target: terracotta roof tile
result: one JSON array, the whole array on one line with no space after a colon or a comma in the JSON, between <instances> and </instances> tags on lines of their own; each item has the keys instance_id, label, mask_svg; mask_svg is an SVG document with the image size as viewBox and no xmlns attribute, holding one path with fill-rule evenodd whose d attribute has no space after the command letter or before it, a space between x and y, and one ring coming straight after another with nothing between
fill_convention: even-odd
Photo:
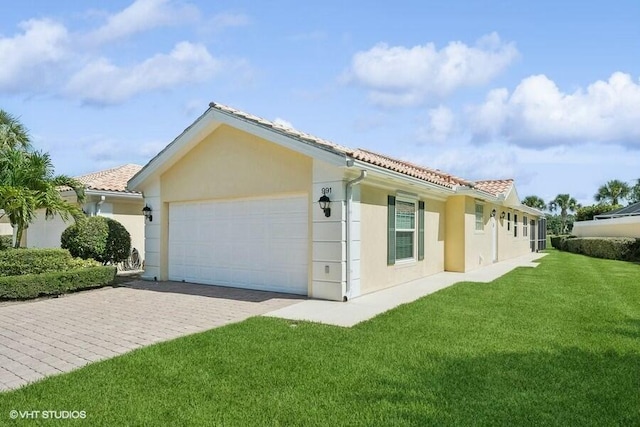
<instances>
[{"instance_id":1,"label":"terracotta roof tile","mask_svg":"<svg viewBox=\"0 0 640 427\"><path fill-rule=\"evenodd\" d=\"M475 182L475 186L476 188L486 192L497 196L498 195L507 193L513 185L513 179L507 179L505 180L484 180Z\"/></svg>"},{"instance_id":2,"label":"terracotta roof tile","mask_svg":"<svg viewBox=\"0 0 640 427\"><path fill-rule=\"evenodd\" d=\"M121 166L76 177L77 180L84 184L86 189L121 192L138 193L136 192L127 190L127 183L136 173L142 169L142 166L135 164L127 164Z\"/></svg>"},{"instance_id":3,"label":"terracotta roof tile","mask_svg":"<svg viewBox=\"0 0 640 427\"><path fill-rule=\"evenodd\" d=\"M457 185L462 186L473 186L472 182L463 179L443 172L438 170L424 167L376 153L363 149L359 149L352 152L351 154L354 159L359 160L416 178L432 183L444 186L448 188L452 188Z\"/></svg>"}]
</instances>

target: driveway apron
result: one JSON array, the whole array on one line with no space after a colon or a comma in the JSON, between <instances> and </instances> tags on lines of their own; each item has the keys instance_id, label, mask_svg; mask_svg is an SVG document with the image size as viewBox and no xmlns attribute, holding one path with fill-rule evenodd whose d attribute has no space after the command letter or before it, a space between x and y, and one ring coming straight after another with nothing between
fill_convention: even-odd
<instances>
[{"instance_id":1,"label":"driveway apron","mask_svg":"<svg viewBox=\"0 0 640 427\"><path fill-rule=\"evenodd\" d=\"M73 370L89 363L119 355L144 346L240 321L300 302L302 297L276 293L183 283L134 281L122 287L106 288L37 301L0 303L0 392L16 388L50 375Z\"/></svg>"}]
</instances>

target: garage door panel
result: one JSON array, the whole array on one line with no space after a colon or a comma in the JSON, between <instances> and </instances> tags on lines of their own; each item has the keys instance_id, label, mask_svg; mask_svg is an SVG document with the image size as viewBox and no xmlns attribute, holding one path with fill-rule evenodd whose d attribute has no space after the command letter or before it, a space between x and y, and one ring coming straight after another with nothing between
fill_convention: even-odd
<instances>
[{"instance_id":1,"label":"garage door panel","mask_svg":"<svg viewBox=\"0 0 640 427\"><path fill-rule=\"evenodd\" d=\"M200 283L307 294L308 236L307 196L293 197L276 197L261 200L213 201L171 204L169 210L169 279L182 280Z\"/></svg>"}]
</instances>

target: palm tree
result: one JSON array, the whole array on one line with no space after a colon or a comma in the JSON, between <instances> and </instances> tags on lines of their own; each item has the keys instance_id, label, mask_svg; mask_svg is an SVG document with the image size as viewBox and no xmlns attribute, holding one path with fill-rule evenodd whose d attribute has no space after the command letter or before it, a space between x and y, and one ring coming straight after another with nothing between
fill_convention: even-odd
<instances>
[{"instance_id":1,"label":"palm tree","mask_svg":"<svg viewBox=\"0 0 640 427\"><path fill-rule=\"evenodd\" d=\"M619 205L621 200L622 199L626 199L629 194L631 190L630 186L626 183L622 181L618 180L609 180L606 184L601 186L598 190L594 197L596 202L608 202L613 205Z\"/></svg>"},{"instance_id":2,"label":"palm tree","mask_svg":"<svg viewBox=\"0 0 640 427\"><path fill-rule=\"evenodd\" d=\"M0 109L0 149L15 149L19 148L26 150L30 148L30 137L27 130L17 118L5 111Z\"/></svg>"},{"instance_id":3,"label":"palm tree","mask_svg":"<svg viewBox=\"0 0 640 427\"><path fill-rule=\"evenodd\" d=\"M60 194L60 187L67 186L74 190L78 198L78 202L84 202L84 186L73 178L63 175L54 175L54 169L49 154L36 151L30 152L17 149L5 149L0 157L0 207L8 217L11 224L14 229L14 246L19 247L23 232L34 219L38 210L44 209L46 219L50 219L57 214L64 220L68 220L70 216L77 218L83 217L82 211L79 206L65 201Z\"/></svg>"},{"instance_id":4,"label":"palm tree","mask_svg":"<svg viewBox=\"0 0 640 427\"><path fill-rule=\"evenodd\" d=\"M569 211L576 211L580 206L575 199L568 194L558 194L553 200L549 202L548 207L549 211L554 212L560 208L561 224L561 232L566 234L567 230L567 217Z\"/></svg>"},{"instance_id":5,"label":"palm tree","mask_svg":"<svg viewBox=\"0 0 640 427\"><path fill-rule=\"evenodd\" d=\"M541 210L545 209L546 208L546 204L543 199L535 195L532 195L525 197L522 202L524 205Z\"/></svg>"},{"instance_id":6,"label":"palm tree","mask_svg":"<svg viewBox=\"0 0 640 427\"><path fill-rule=\"evenodd\" d=\"M628 199L631 204L634 203L640 202L640 177L632 187L631 187Z\"/></svg>"}]
</instances>

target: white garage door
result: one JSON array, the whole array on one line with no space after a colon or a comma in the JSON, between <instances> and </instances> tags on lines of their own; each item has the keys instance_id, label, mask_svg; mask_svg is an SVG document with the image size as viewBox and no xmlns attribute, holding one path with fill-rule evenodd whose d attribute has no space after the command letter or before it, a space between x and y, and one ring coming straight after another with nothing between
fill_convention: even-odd
<instances>
[{"instance_id":1,"label":"white garage door","mask_svg":"<svg viewBox=\"0 0 640 427\"><path fill-rule=\"evenodd\" d=\"M307 196L264 199L170 203L169 211L169 280L283 292L307 295L308 277L308 225Z\"/></svg>"}]
</instances>

